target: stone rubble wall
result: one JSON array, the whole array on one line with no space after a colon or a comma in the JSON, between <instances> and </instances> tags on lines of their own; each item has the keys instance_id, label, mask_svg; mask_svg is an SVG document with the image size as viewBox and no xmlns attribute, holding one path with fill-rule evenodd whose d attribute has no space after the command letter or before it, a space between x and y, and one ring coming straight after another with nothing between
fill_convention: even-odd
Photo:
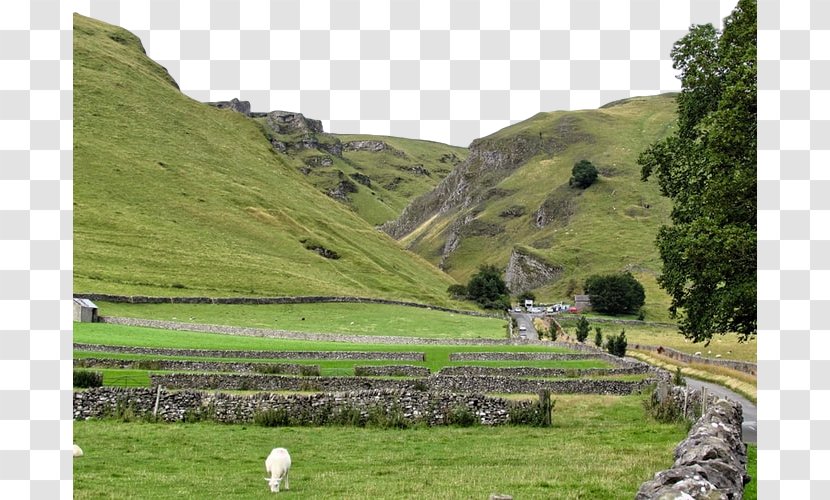
<instances>
[{"instance_id":1,"label":"stone rubble wall","mask_svg":"<svg viewBox=\"0 0 830 500\"><path fill-rule=\"evenodd\" d=\"M500 425L509 423L511 408L529 406L530 402L513 402L498 398L475 394L430 393L419 391L393 390L376 390L306 395L282 395L270 393L239 395L198 391L178 391L160 390L157 418L162 421L177 422L195 418L207 419L225 423L253 423L255 414L265 411L282 411L291 416L293 425L318 425L342 411L358 410L361 423L365 423L371 412L380 409L388 414L399 410L409 422L424 422L431 426L448 424L448 414L460 407L465 407L474 413L482 425ZM128 410L137 418L148 418L152 416L157 394L156 389L140 388L118 388L102 387L74 393L73 418L77 420L111 417L119 410Z\"/></svg>"},{"instance_id":2,"label":"stone rubble wall","mask_svg":"<svg viewBox=\"0 0 830 500\"><path fill-rule=\"evenodd\" d=\"M244 373L261 373L266 369L268 373L313 376L320 376L320 365L309 365L285 363L269 363L265 362L253 363L174 360L149 359L143 360L126 360L107 358L83 358L74 360L73 365L77 368L106 368L181 371L227 372Z\"/></svg>"},{"instance_id":3,"label":"stone rubble wall","mask_svg":"<svg viewBox=\"0 0 830 500\"><path fill-rule=\"evenodd\" d=\"M431 375L429 368L409 365L387 365L383 366L354 366L354 372L355 376L391 376L414 377L427 377Z\"/></svg>"},{"instance_id":4,"label":"stone rubble wall","mask_svg":"<svg viewBox=\"0 0 830 500\"><path fill-rule=\"evenodd\" d=\"M556 361L579 360L601 360L619 367L628 367L639 366L642 364L637 361L618 357L599 352L579 354L540 352L458 352L450 354L450 361Z\"/></svg>"},{"instance_id":5,"label":"stone rubble wall","mask_svg":"<svg viewBox=\"0 0 830 500\"><path fill-rule=\"evenodd\" d=\"M299 359L328 360L379 360L402 361L425 361L425 353L415 352L385 352L363 351L253 351L231 350L182 349L170 348L154 348L75 343L72 348L77 351L119 353L172 356L252 359Z\"/></svg>"},{"instance_id":6,"label":"stone rubble wall","mask_svg":"<svg viewBox=\"0 0 830 500\"><path fill-rule=\"evenodd\" d=\"M597 380L584 379L576 380L553 380L523 379L495 376L434 376L423 378L399 379L389 379L362 377L297 377L274 375L173 373L169 374L150 374L150 385L173 389L252 390L285 391L338 392L362 390L406 390L411 391L473 393L537 393L542 390L549 390L553 393L627 395L639 391L657 381L651 378L641 381Z\"/></svg>"},{"instance_id":7,"label":"stone rubble wall","mask_svg":"<svg viewBox=\"0 0 830 500\"><path fill-rule=\"evenodd\" d=\"M691 429L686 439L677 446L674 453L675 461L671 468L657 473L653 479L642 484L635 498L639 500L673 498L739 500L743 497L744 486L749 480L746 468L746 447L742 440L742 409L741 404L720 398L709 405L707 410Z\"/></svg>"},{"instance_id":8,"label":"stone rubble wall","mask_svg":"<svg viewBox=\"0 0 830 500\"><path fill-rule=\"evenodd\" d=\"M572 377L591 376L643 374L652 372L647 365L622 368L613 368L607 369L603 368L585 369L542 368L530 367L494 367L472 366L451 366L442 368L438 373L439 375L456 376L504 376L524 378Z\"/></svg>"},{"instance_id":9,"label":"stone rubble wall","mask_svg":"<svg viewBox=\"0 0 830 500\"><path fill-rule=\"evenodd\" d=\"M475 311L460 310L438 306L405 301L351 296L295 296L273 297L168 297L134 295L130 296L110 294L87 293L74 295L74 297L85 298L94 301L141 304L160 303L203 304L299 304L322 303L364 303L407 306L473 316L504 318L504 314L487 313Z\"/></svg>"}]
</instances>

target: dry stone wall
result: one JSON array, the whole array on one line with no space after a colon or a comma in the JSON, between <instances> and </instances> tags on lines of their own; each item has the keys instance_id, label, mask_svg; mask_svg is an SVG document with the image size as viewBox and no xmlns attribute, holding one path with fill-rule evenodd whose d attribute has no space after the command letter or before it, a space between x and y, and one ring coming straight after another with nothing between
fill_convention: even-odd
<instances>
[{"instance_id":1,"label":"dry stone wall","mask_svg":"<svg viewBox=\"0 0 830 500\"><path fill-rule=\"evenodd\" d=\"M525 378L562 377L570 377L645 374L652 371L647 365L641 365L624 368L598 369L571 369L524 367L494 367L472 366L452 366L442 368L437 374L451 376L503 376Z\"/></svg>"},{"instance_id":2,"label":"dry stone wall","mask_svg":"<svg viewBox=\"0 0 830 500\"><path fill-rule=\"evenodd\" d=\"M190 357L232 358L277 359L355 360L425 361L425 353L417 352L390 352L358 351L255 351L190 349L154 348L75 343L72 348L77 351L120 353Z\"/></svg>"},{"instance_id":3,"label":"dry stone wall","mask_svg":"<svg viewBox=\"0 0 830 500\"><path fill-rule=\"evenodd\" d=\"M337 392L363 390L400 390L433 392L474 393L537 393L542 390L549 390L553 393L627 395L639 391L656 382L652 377L639 381L597 380L584 379L574 380L548 380L493 376L432 376L424 378L400 379L389 379L365 377L295 377L274 375L173 373L169 374L150 374L150 385L173 389L251 390Z\"/></svg>"},{"instance_id":4,"label":"dry stone wall","mask_svg":"<svg viewBox=\"0 0 830 500\"><path fill-rule=\"evenodd\" d=\"M131 296L89 293L91 294L78 294L74 296L95 301L144 304L154 303L207 304L297 304L320 303L364 303L406 306L474 316L503 318L504 314L482 313L484 312L462 310L405 301L349 296L296 296L274 297L181 297Z\"/></svg>"},{"instance_id":5,"label":"dry stone wall","mask_svg":"<svg viewBox=\"0 0 830 500\"><path fill-rule=\"evenodd\" d=\"M249 395L238 395L197 391L174 391L143 388L118 388L102 387L78 392L74 394L73 416L77 420L112 416L127 409L137 418L151 418L159 394L157 420L173 422L195 419L207 419L225 423L252 423L257 413L267 411L281 411L290 417L292 425L319 425L332 422L340 412L349 412L357 418L357 425L364 425L372 412L381 411L387 414L399 411L408 422L423 422L429 425L443 425L449 423L451 413L462 406L472 412L482 425L499 425L508 423L512 409L529 406L528 402L512 402L479 394L456 394L398 390L377 390L308 395L281 395L270 393L260 393Z\"/></svg>"},{"instance_id":6,"label":"dry stone wall","mask_svg":"<svg viewBox=\"0 0 830 500\"><path fill-rule=\"evenodd\" d=\"M636 496L636 500L675 498L739 500L743 497L744 486L749 480L746 469L746 447L742 441L742 406L738 403L723 399L713 403L691 429L686 439L679 444L675 450L675 462L671 468L657 473L653 480L643 483Z\"/></svg>"},{"instance_id":7,"label":"dry stone wall","mask_svg":"<svg viewBox=\"0 0 830 500\"><path fill-rule=\"evenodd\" d=\"M265 362L253 363L170 360L153 359L139 360L126 360L107 358L84 358L74 360L73 365L77 368L104 368L182 371L224 372L247 373L263 373L314 376L320 376L320 365L308 365L285 363L269 363Z\"/></svg>"},{"instance_id":8,"label":"dry stone wall","mask_svg":"<svg viewBox=\"0 0 830 500\"><path fill-rule=\"evenodd\" d=\"M414 377L427 377L431 375L429 368L409 365L388 365L384 366L354 366L354 372L355 376L391 376Z\"/></svg>"}]
</instances>

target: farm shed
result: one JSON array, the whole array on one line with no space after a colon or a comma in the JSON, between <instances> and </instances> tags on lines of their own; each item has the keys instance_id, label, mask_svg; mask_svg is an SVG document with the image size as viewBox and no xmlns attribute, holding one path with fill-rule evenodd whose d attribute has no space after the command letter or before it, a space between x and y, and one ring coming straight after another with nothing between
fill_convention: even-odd
<instances>
[{"instance_id":1,"label":"farm shed","mask_svg":"<svg viewBox=\"0 0 830 500\"><path fill-rule=\"evenodd\" d=\"M93 302L87 299L79 298L73 298L73 321L78 322L98 322L98 308Z\"/></svg>"}]
</instances>

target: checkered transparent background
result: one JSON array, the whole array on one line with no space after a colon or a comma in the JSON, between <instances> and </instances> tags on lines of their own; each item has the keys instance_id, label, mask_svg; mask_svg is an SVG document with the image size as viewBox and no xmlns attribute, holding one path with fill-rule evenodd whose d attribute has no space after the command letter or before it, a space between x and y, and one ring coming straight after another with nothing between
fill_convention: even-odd
<instances>
[{"instance_id":1,"label":"checkered transparent background","mask_svg":"<svg viewBox=\"0 0 830 500\"><path fill-rule=\"evenodd\" d=\"M486 0L393 0L389 2L353 0L33 0L4 2L0 25L0 269L0 488L3 498L71 498L71 265L72 261L71 72L71 15L73 11L128 28L141 37L150 57L165 65L187 94L198 100L249 99L254 110L292 109L322 120L326 130L416 137L461 145L544 110L593 108L619 98L679 90L668 55L671 45L692 23L719 22L735 6L735 0ZM767 1L759 3L759 343L759 493L762 498L830 498L830 404L830 335L830 174L827 170L830 128L830 0Z\"/></svg>"}]
</instances>

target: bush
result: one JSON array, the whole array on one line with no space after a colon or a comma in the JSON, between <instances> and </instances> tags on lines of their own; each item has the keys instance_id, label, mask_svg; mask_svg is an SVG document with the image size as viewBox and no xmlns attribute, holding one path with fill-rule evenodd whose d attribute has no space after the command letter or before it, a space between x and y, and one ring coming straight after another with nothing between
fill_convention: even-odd
<instances>
[{"instance_id":1,"label":"bush","mask_svg":"<svg viewBox=\"0 0 830 500\"><path fill-rule=\"evenodd\" d=\"M479 423L479 419L474 412L464 405L458 405L450 410L447 415L447 423L450 425L454 425L462 427L470 427Z\"/></svg>"},{"instance_id":2,"label":"bush","mask_svg":"<svg viewBox=\"0 0 830 500\"><path fill-rule=\"evenodd\" d=\"M659 395L659 391L655 386L651 390L647 391L645 396L642 401L645 412L655 420L662 423L671 423L678 422L683 420L682 410L672 397L666 397L661 401Z\"/></svg>"},{"instance_id":3,"label":"bush","mask_svg":"<svg viewBox=\"0 0 830 500\"><path fill-rule=\"evenodd\" d=\"M460 284L453 284L448 287L447 291L450 297L456 299L467 299L467 286Z\"/></svg>"},{"instance_id":4,"label":"bush","mask_svg":"<svg viewBox=\"0 0 830 500\"><path fill-rule=\"evenodd\" d=\"M578 342L582 343L586 340L588 336L590 331L590 327L588 321L584 316L580 316L576 328L576 337Z\"/></svg>"},{"instance_id":5,"label":"bush","mask_svg":"<svg viewBox=\"0 0 830 500\"><path fill-rule=\"evenodd\" d=\"M289 426L292 424L290 416L288 411L280 408L281 409L273 409L256 412L253 419L255 425L267 427L272 427Z\"/></svg>"},{"instance_id":6,"label":"bush","mask_svg":"<svg viewBox=\"0 0 830 500\"><path fill-rule=\"evenodd\" d=\"M682 372L681 367L677 366L672 381L673 385L678 386L685 386L686 384L685 378L682 376Z\"/></svg>"},{"instance_id":7,"label":"bush","mask_svg":"<svg viewBox=\"0 0 830 500\"><path fill-rule=\"evenodd\" d=\"M585 280L585 291L590 297L591 303L594 310L612 315L637 312L645 303L645 292L643 287L630 272L606 275L594 275Z\"/></svg>"},{"instance_id":8,"label":"bush","mask_svg":"<svg viewBox=\"0 0 830 500\"><path fill-rule=\"evenodd\" d=\"M606 348L609 353L616 356L620 357L624 357L626 353L627 349L627 341L625 337L625 330L623 329L619 336L609 336L606 343Z\"/></svg>"},{"instance_id":9,"label":"bush","mask_svg":"<svg viewBox=\"0 0 830 500\"><path fill-rule=\"evenodd\" d=\"M539 427L550 427L552 424L552 416L556 401L550 399L550 390L544 390L539 393L539 399L529 404L525 402L515 402L510 409L510 417L509 422L514 425L527 425Z\"/></svg>"},{"instance_id":10,"label":"bush","mask_svg":"<svg viewBox=\"0 0 830 500\"><path fill-rule=\"evenodd\" d=\"M100 372L84 370L73 370L73 386L79 388L88 388L101 387L103 384L103 374Z\"/></svg>"},{"instance_id":11,"label":"bush","mask_svg":"<svg viewBox=\"0 0 830 500\"><path fill-rule=\"evenodd\" d=\"M594 328L596 333L595 334L594 341L595 345L599 348L602 348L603 342L602 334L600 326L595 326Z\"/></svg>"},{"instance_id":12,"label":"bush","mask_svg":"<svg viewBox=\"0 0 830 500\"><path fill-rule=\"evenodd\" d=\"M598 176L598 172L595 166L590 161L582 159L572 167L572 176L569 181L569 185L584 189L588 187L594 183Z\"/></svg>"}]
</instances>

